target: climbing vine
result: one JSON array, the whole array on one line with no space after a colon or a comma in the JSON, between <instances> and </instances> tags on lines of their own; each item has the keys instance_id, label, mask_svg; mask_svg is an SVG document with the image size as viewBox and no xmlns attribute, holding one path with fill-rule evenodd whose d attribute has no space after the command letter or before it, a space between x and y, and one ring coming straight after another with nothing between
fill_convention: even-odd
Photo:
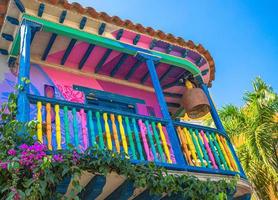
<instances>
[{"instance_id":1,"label":"climbing vine","mask_svg":"<svg viewBox=\"0 0 278 200\"><path fill-rule=\"evenodd\" d=\"M36 200L41 199L79 199L78 195L83 189L79 183L79 179L83 171L106 176L109 172L115 172L133 182L135 187L140 187L149 189L152 194L161 195L165 193L169 195L179 195L185 199L226 199L234 193L236 185L236 179L228 180L211 181L211 180L202 181L193 176L184 174L182 175L169 174L166 169L158 167L152 162L146 165L140 164L134 165L130 161L124 154L119 154L111 151L94 148L90 148L81 153L72 147L67 150L53 152L49 152L45 146L33 140L37 122L33 121L23 124L15 120L16 112L16 95L11 94L8 103L3 104L1 109L0 142L0 195L2 199L9 199L11 200L24 199ZM73 187L68 196L63 198L57 191L57 186L65 179L71 177Z\"/></svg>"}]
</instances>

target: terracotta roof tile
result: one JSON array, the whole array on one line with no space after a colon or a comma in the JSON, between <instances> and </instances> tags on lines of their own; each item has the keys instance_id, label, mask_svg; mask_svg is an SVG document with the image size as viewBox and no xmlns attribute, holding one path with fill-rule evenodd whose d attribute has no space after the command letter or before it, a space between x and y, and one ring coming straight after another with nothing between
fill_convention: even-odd
<instances>
[{"instance_id":1,"label":"terracotta roof tile","mask_svg":"<svg viewBox=\"0 0 278 200\"><path fill-rule=\"evenodd\" d=\"M155 37L158 39L164 40L177 45L197 51L205 57L209 64L210 70L210 79L209 84L210 86L212 81L215 77L215 68L214 61L210 54L201 44L195 45L193 41L190 40L186 41L180 37L176 37L171 34L167 34L160 30L155 30L150 27L145 27L140 24L135 24L129 20L123 20L117 16L110 16L104 12L97 12L94 8L90 7L85 8L78 3L70 3L66 0L40 0L38 1L47 3L64 8L64 9L69 10L92 17L93 18L105 21L105 22L109 23L141 33L146 34L150 36ZM0 31L4 22L4 18L9 0L1 0L0 5Z\"/></svg>"}]
</instances>

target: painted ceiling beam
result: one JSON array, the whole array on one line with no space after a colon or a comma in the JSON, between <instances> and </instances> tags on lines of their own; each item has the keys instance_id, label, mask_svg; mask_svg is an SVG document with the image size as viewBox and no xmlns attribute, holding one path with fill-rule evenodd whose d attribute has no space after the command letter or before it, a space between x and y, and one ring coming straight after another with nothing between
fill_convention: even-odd
<instances>
[{"instance_id":1,"label":"painted ceiling beam","mask_svg":"<svg viewBox=\"0 0 278 200\"><path fill-rule=\"evenodd\" d=\"M169 44L166 50L166 53L169 54L170 54L173 49L173 45Z\"/></svg>"},{"instance_id":2,"label":"painted ceiling beam","mask_svg":"<svg viewBox=\"0 0 278 200\"><path fill-rule=\"evenodd\" d=\"M144 191L133 199L134 200L160 200L161 198L162 197L157 195L151 194L150 195L150 191L146 189L145 191Z\"/></svg>"},{"instance_id":3,"label":"painted ceiling beam","mask_svg":"<svg viewBox=\"0 0 278 200\"><path fill-rule=\"evenodd\" d=\"M57 37L57 34L55 33L54 32L51 36L47 46L43 54L41 59L44 61L46 60L51 49Z\"/></svg>"},{"instance_id":4,"label":"painted ceiling beam","mask_svg":"<svg viewBox=\"0 0 278 200\"><path fill-rule=\"evenodd\" d=\"M206 69L201 72L202 76L206 75L209 71L209 69Z\"/></svg>"},{"instance_id":5,"label":"painted ceiling beam","mask_svg":"<svg viewBox=\"0 0 278 200\"><path fill-rule=\"evenodd\" d=\"M182 96L182 94L177 93L163 92L164 96L166 97L177 98L181 98Z\"/></svg>"},{"instance_id":6,"label":"painted ceiling beam","mask_svg":"<svg viewBox=\"0 0 278 200\"><path fill-rule=\"evenodd\" d=\"M118 62L115 66L110 73L110 76L113 77L114 77L114 76L120 68L124 62L125 62L129 55L127 54L123 54Z\"/></svg>"},{"instance_id":7,"label":"painted ceiling beam","mask_svg":"<svg viewBox=\"0 0 278 200\"><path fill-rule=\"evenodd\" d=\"M156 45L158 41L155 39L154 38L150 44L150 47L148 47L152 50Z\"/></svg>"},{"instance_id":8,"label":"painted ceiling beam","mask_svg":"<svg viewBox=\"0 0 278 200\"><path fill-rule=\"evenodd\" d=\"M117 32L116 39L116 40L120 40L123 34L124 30L122 29L121 29Z\"/></svg>"},{"instance_id":9,"label":"painted ceiling beam","mask_svg":"<svg viewBox=\"0 0 278 200\"><path fill-rule=\"evenodd\" d=\"M109 56L112 52L112 49L107 49L105 53L101 59L98 63L95 69L95 73L98 73Z\"/></svg>"},{"instance_id":10,"label":"painted ceiling beam","mask_svg":"<svg viewBox=\"0 0 278 200\"><path fill-rule=\"evenodd\" d=\"M10 53L8 51L4 49L0 49L0 53L3 55L8 55Z\"/></svg>"},{"instance_id":11,"label":"painted ceiling beam","mask_svg":"<svg viewBox=\"0 0 278 200\"><path fill-rule=\"evenodd\" d=\"M66 63L67 59L69 56L77 41L76 39L71 39L71 40L63 56L61 60L61 63L59 64L64 65Z\"/></svg>"},{"instance_id":12,"label":"painted ceiling beam","mask_svg":"<svg viewBox=\"0 0 278 200\"><path fill-rule=\"evenodd\" d=\"M130 78L140 66L142 63L142 61L138 60L136 60L136 61L132 67L131 67L129 71L125 77L125 80L129 80Z\"/></svg>"},{"instance_id":13,"label":"painted ceiling beam","mask_svg":"<svg viewBox=\"0 0 278 200\"><path fill-rule=\"evenodd\" d=\"M182 53L182 58L186 58L189 52L188 48L187 50L186 48Z\"/></svg>"},{"instance_id":14,"label":"painted ceiling beam","mask_svg":"<svg viewBox=\"0 0 278 200\"><path fill-rule=\"evenodd\" d=\"M170 73L174 67L170 65L169 67L162 75L159 79L160 83L161 82L166 78L167 78Z\"/></svg>"},{"instance_id":15,"label":"painted ceiling beam","mask_svg":"<svg viewBox=\"0 0 278 200\"><path fill-rule=\"evenodd\" d=\"M14 40L13 36L9 34L4 33L3 32L1 36L3 36L1 37L10 42L12 42Z\"/></svg>"},{"instance_id":16,"label":"painted ceiling beam","mask_svg":"<svg viewBox=\"0 0 278 200\"><path fill-rule=\"evenodd\" d=\"M6 20L13 25L19 25L19 23L18 19L15 18L10 16L8 16L7 15Z\"/></svg>"},{"instance_id":17,"label":"painted ceiling beam","mask_svg":"<svg viewBox=\"0 0 278 200\"><path fill-rule=\"evenodd\" d=\"M46 4L42 3L39 5L38 14L36 14L40 17L42 17L43 14L45 9L45 5Z\"/></svg>"},{"instance_id":18,"label":"painted ceiling beam","mask_svg":"<svg viewBox=\"0 0 278 200\"><path fill-rule=\"evenodd\" d=\"M120 41L114 39L103 37L90 33L64 25L53 22L40 18L26 14L22 14L24 19L34 21L42 25L43 31L56 33L57 34L68 37L94 44L102 47L111 49L132 55L136 55L138 51L144 52L161 58L160 62L171 65L179 67L187 70L191 72L195 77L201 73L199 68L195 64L188 60L175 56L156 51L152 51L147 49L145 49L132 45L126 44ZM18 57L19 51L20 41L18 33L15 40L13 43L12 48L10 52L10 56Z\"/></svg>"},{"instance_id":19,"label":"painted ceiling beam","mask_svg":"<svg viewBox=\"0 0 278 200\"><path fill-rule=\"evenodd\" d=\"M87 17L83 17L80 22L79 27L82 31L83 30L87 22Z\"/></svg>"},{"instance_id":20,"label":"painted ceiling beam","mask_svg":"<svg viewBox=\"0 0 278 200\"><path fill-rule=\"evenodd\" d=\"M78 195L82 200L93 199L95 199L101 194L106 183L106 177L101 175L95 175L85 187Z\"/></svg>"},{"instance_id":21,"label":"painted ceiling beam","mask_svg":"<svg viewBox=\"0 0 278 200\"><path fill-rule=\"evenodd\" d=\"M149 71L147 71L141 79L140 81L143 85L145 83L149 76ZM158 64L155 64L155 68L157 68L160 63L156 63Z\"/></svg>"},{"instance_id":22,"label":"painted ceiling beam","mask_svg":"<svg viewBox=\"0 0 278 200\"><path fill-rule=\"evenodd\" d=\"M195 63L198 67L200 67L203 61L203 57L201 57L197 59Z\"/></svg>"},{"instance_id":23,"label":"painted ceiling beam","mask_svg":"<svg viewBox=\"0 0 278 200\"><path fill-rule=\"evenodd\" d=\"M95 45L94 44L90 44L87 49L79 64L79 67L77 67L81 70L91 54L91 53L95 47Z\"/></svg>"},{"instance_id":24,"label":"painted ceiling beam","mask_svg":"<svg viewBox=\"0 0 278 200\"><path fill-rule=\"evenodd\" d=\"M120 200L129 199L132 195L134 191L135 187L134 188L134 183L131 181L128 180L124 181L122 185L121 185L106 198L105 200L114 200L118 199Z\"/></svg>"},{"instance_id":25,"label":"painted ceiling beam","mask_svg":"<svg viewBox=\"0 0 278 200\"><path fill-rule=\"evenodd\" d=\"M138 41L139 42L141 35L139 34L137 34L133 40L133 44L136 45L137 45Z\"/></svg>"},{"instance_id":26,"label":"painted ceiling beam","mask_svg":"<svg viewBox=\"0 0 278 200\"><path fill-rule=\"evenodd\" d=\"M63 10L59 18L59 23L63 23L66 17L67 13L67 11L65 10Z\"/></svg>"},{"instance_id":27,"label":"painted ceiling beam","mask_svg":"<svg viewBox=\"0 0 278 200\"><path fill-rule=\"evenodd\" d=\"M98 34L101 35L104 33L106 26L106 24L105 23L101 23L98 30Z\"/></svg>"},{"instance_id":28,"label":"painted ceiling beam","mask_svg":"<svg viewBox=\"0 0 278 200\"><path fill-rule=\"evenodd\" d=\"M167 106L169 107L178 108L180 107L180 104L177 103L167 102Z\"/></svg>"},{"instance_id":29,"label":"painted ceiling beam","mask_svg":"<svg viewBox=\"0 0 278 200\"><path fill-rule=\"evenodd\" d=\"M184 78L186 79L189 74L190 76L190 72L188 71L184 71L186 72L181 73L177 78L176 80L172 82L162 86L163 89L167 89L172 87L175 86L181 86L185 84L180 81L183 77Z\"/></svg>"},{"instance_id":30,"label":"painted ceiling beam","mask_svg":"<svg viewBox=\"0 0 278 200\"><path fill-rule=\"evenodd\" d=\"M14 0L16 6L19 10L21 13L25 13L25 11L26 13L25 8L22 2L20 1L22 0Z\"/></svg>"}]
</instances>

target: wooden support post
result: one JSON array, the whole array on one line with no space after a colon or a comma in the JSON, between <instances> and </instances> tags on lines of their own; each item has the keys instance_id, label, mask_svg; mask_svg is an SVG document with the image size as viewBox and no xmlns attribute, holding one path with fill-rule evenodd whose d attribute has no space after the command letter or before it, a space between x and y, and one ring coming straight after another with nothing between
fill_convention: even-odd
<instances>
[{"instance_id":1,"label":"wooden support post","mask_svg":"<svg viewBox=\"0 0 278 200\"><path fill-rule=\"evenodd\" d=\"M174 148L174 152L176 160L178 165L185 165L186 163L185 159L184 159L179 140L177 135L170 115L168 111L168 108L166 102L164 98L162 89L160 85L159 79L155 69L155 66L154 61L158 61L161 59L158 57L156 57L152 55L141 52L138 52L137 56L140 57L138 58L143 57L146 61L146 62L149 72L155 91L158 102L160 106L161 112L164 119L168 121L167 126L166 124L167 132L168 132L172 147Z\"/></svg>"}]
</instances>

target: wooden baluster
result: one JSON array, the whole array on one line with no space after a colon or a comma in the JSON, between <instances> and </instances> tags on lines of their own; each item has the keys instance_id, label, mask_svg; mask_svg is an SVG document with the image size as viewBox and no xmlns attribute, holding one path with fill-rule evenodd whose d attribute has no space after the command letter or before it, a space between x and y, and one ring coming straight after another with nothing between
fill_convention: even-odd
<instances>
[{"instance_id":1,"label":"wooden baluster","mask_svg":"<svg viewBox=\"0 0 278 200\"><path fill-rule=\"evenodd\" d=\"M117 127L115 122L115 118L114 114L110 114L110 118L112 123L112 128L114 140L116 149L117 152L120 153L120 143L118 138L118 134Z\"/></svg>"},{"instance_id":2,"label":"wooden baluster","mask_svg":"<svg viewBox=\"0 0 278 200\"><path fill-rule=\"evenodd\" d=\"M108 122L108 117L107 113L103 113L103 117L105 128L107 142L107 146L108 150L111 150L112 152L112 141L111 137L110 128Z\"/></svg>"},{"instance_id":3,"label":"wooden baluster","mask_svg":"<svg viewBox=\"0 0 278 200\"><path fill-rule=\"evenodd\" d=\"M203 130L200 131L200 132L203 139L206 150L208 154L213 167L213 168L218 169L217 165L216 165L214 157L209 146L207 139L205 138L205 134Z\"/></svg>"},{"instance_id":4,"label":"wooden baluster","mask_svg":"<svg viewBox=\"0 0 278 200\"><path fill-rule=\"evenodd\" d=\"M68 115L68 107L66 106L65 105L63 109L64 113L64 128L65 132L66 144L66 149L70 148L69 147L70 142L71 144L70 139L69 124Z\"/></svg>"},{"instance_id":5,"label":"wooden baluster","mask_svg":"<svg viewBox=\"0 0 278 200\"><path fill-rule=\"evenodd\" d=\"M211 166L207 152L204 146L203 140L201 138L198 130L196 128L195 130L196 136L200 145L201 149L203 153L203 156L207 163L207 167L211 168Z\"/></svg>"},{"instance_id":6,"label":"wooden baluster","mask_svg":"<svg viewBox=\"0 0 278 200\"><path fill-rule=\"evenodd\" d=\"M73 123L74 139L75 146L78 150L79 149L79 145L78 132L78 124L77 117L76 108L72 108L73 119Z\"/></svg>"},{"instance_id":7,"label":"wooden baluster","mask_svg":"<svg viewBox=\"0 0 278 200\"><path fill-rule=\"evenodd\" d=\"M208 142L213 154L218 167L221 169L223 169L218 153L217 153L215 148L216 148L213 143L212 139L211 139L209 134L207 131L204 136Z\"/></svg>"},{"instance_id":8,"label":"wooden baluster","mask_svg":"<svg viewBox=\"0 0 278 200\"><path fill-rule=\"evenodd\" d=\"M167 158L167 162L169 163L173 163L171 159L170 151L168 147L167 141L166 140L165 135L163 131L161 123L158 123L157 125L159 130L161 141L162 139L162 143L165 154Z\"/></svg>"},{"instance_id":9,"label":"wooden baluster","mask_svg":"<svg viewBox=\"0 0 278 200\"><path fill-rule=\"evenodd\" d=\"M228 157L232 167L234 170L234 171L238 171L238 170L233 157L227 144L226 145L226 140L223 138L225 137L219 136L220 140L222 143Z\"/></svg>"},{"instance_id":10,"label":"wooden baluster","mask_svg":"<svg viewBox=\"0 0 278 200\"><path fill-rule=\"evenodd\" d=\"M182 146L184 154L188 164L193 166L193 164L190 156L189 149L188 151L186 140L183 132L180 126L177 127L177 132Z\"/></svg>"},{"instance_id":11,"label":"wooden baluster","mask_svg":"<svg viewBox=\"0 0 278 200\"><path fill-rule=\"evenodd\" d=\"M123 147L125 154L129 155L128 154L128 147L126 138L125 133L125 132L122 122L122 116L120 115L117 116L118 120L119 126L121 138Z\"/></svg>"},{"instance_id":12,"label":"wooden baluster","mask_svg":"<svg viewBox=\"0 0 278 200\"><path fill-rule=\"evenodd\" d=\"M94 125L93 121L92 112L90 109L88 112L88 122L89 128L91 139L91 143L94 148L96 145L97 145L95 137Z\"/></svg>"},{"instance_id":13,"label":"wooden baluster","mask_svg":"<svg viewBox=\"0 0 278 200\"><path fill-rule=\"evenodd\" d=\"M98 134L100 146L100 149L104 149L104 145L105 147L104 142L103 133L102 129L100 116L100 112L97 111L96 114L97 122Z\"/></svg>"},{"instance_id":14,"label":"wooden baluster","mask_svg":"<svg viewBox=\"0 0 278 200\"><path fill-rule=\"evenodd\" d=\"M198 141L197 143L196 137L192 129L190 127L189 132L190 134L194 145L199 159L201 163L201 166L204 167L205 167L205 164L204 164L201 152L199 148Z\"/></svg>"},{"instance_id":15,"label":"wooden baluster","mask_svg":"<svg viewBox=\"0 0 278 200\"><path fill-rule=\"evenodd\" d=\"M193 159L195 163L195 166L200 166L200 162L199 164L198 159L196 154L196 150L192 140L192 138L189 132L186 128L183 128L183 131L185 135L186 139L188 143L189 148Z\"/></svg>"},{"instance_id":16,"label":"wooden baluster","mask_svg":"<svg viewBox=\"0 0 278 200\"><path fill-rule=\"evenodd\" d=\"M142 120L140 120L142 119L138 120L138 122L140 129L142 139L145 152L148 161L152 161L153 160L151 154L150 149L148 144L147 139L146 137L147 133L146 127Z\"/></svg>"},{"instance_id":17,"label":"wooden baluster","mask_svg":"<svg viewBox=\"0 0 278 200\"><path fill-rule=\"evenodd\" d=\"M56 104L55 107L55 114L56 130L56 136L57 150L61 150L62 149L61 144L61 131L60 116L60 108L58 104Z\"/></svg>"},{"instance_id":18,"label":"wooden baluster","mask_svg":"<svg viewBox=\"0 0 278 200\"><path fill-rule=\"evenodd\" d=\"M88 147L88 137L86 123L87 125L86 120L86 114L84 110L85 109L81 109L79 113L80 113L81 121L81 122L82 138L85 151Z\"/></svg>"},{"instance_id":19,"label":"wooden baluster","mask_svg":"<svg viewBox=\"0 0 278 200\"><path fill-rule=\"evenodd\" d=\"M46 105L46 131L47 135L48 149L51 150L52 150L52 134L51 119L51 105L52 104L48 103Z\"/></svg>"},{"instance_id":20,"label":"wooden baluster","mask_svg":"<svg viewBox=\"0 0 278 200\"><path fill-rule=\"evenodd\" d=\"M42 108L42 104L39 100L37 103L37 122L38 120L37 127L37 133L38 141L42 144L43 144L43 140L42 125L42 114L41 110Z\"/></svg>"},{"instance_id":21,"label":"wooden baluster","mask_svg":"<svg viewBox=\"0 0 278 200\"><path fill-rule=\"evenodd\" d=\"M223 145L220 139L218 134L215 134L216 138L216 140L217 140L223 154L227 164L230 170L232 170L232 167L229 159L227 155Z\"/></svg>"},{"instance_id":22,"label":"wooden baluster","mask_svg":"<svg viewBox=\"0 0 278 200\"><path fill-rule=\"evenodd\" d=\"M137 149L139 153L140 159L141 160L143 161L144 159L143 151L139 135L139 133L136 122L135 118L132 118L133 129L135 134L136 143L137 145Z\"/></svg>"},{"instance_id":23,"label":"wooden baluster","mask_svg":"<svg viewBox=\"0 0 278 200\"><path fill-rule=\"evenodd\" d=\"M129 119L128 117L125 117L125 119L127 130L128 138L130 146L132 153L133 159L136 160L137 160L137 157L134 144L132 133L130 126Z\"/></svg>"},{"instance_id":24,"label":"wooden baluster","mask_svg":"<svg viewBox=\"0 0 278 200\"><path fill-rule=\"evenodd\" d=\"M216 147L217 150L221 161L224 166L225 169L228 170L229 170L229 168L227 164L221 149L215 137L215 135L212 131L211 135L210 135L213 142Z\"/></svg>"},{"instance_id":25,"label":"wooden baluster","mask_svg":"<svg viewBox=\"0 0 278 200\"><path fill-rule=\"evenodd\" d=\"M153 133L156 143L160 157L162 162L166 162L164 152L163 154L163 150L161 144L160 138L159 138L155 122L151 122L151 126L152 126Z\"/></svg>"},{"instance_id":26,"label":"wooden baluster","mask_svg":"<svg viewBox=\"0 0 278 200\"><path fill-rule=\"evenodd\" d=\"M145 124L147 131L147 135L150 143L152 154L153 152L154 161L158 162L158 157L157 159L156 151L154 143L152 136L152 135L149 125L150 127L148 120L147 121L146 119Z\"/></svg>"}]
</instances>

